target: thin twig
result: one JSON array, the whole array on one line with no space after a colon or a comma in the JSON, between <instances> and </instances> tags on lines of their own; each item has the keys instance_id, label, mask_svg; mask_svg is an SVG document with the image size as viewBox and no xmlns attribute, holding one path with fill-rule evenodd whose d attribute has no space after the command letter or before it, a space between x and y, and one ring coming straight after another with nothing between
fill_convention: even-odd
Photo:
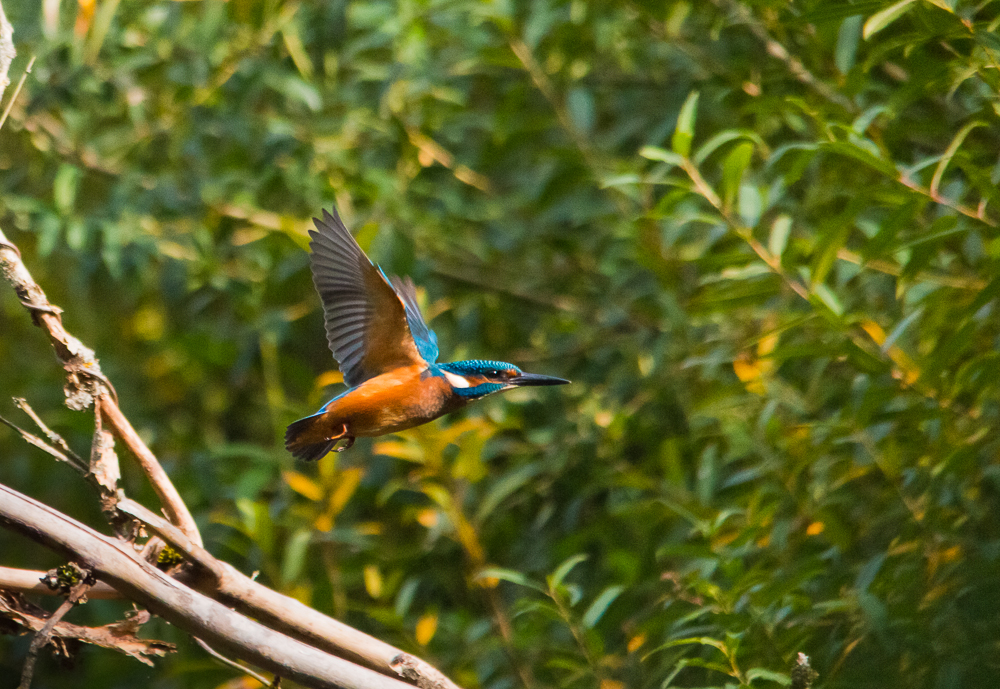
<instances>
[{"instance_id":1,"label":"thin twig","mask_svg":"<svg viewBox=\"0 0 1000 689\"><path fill-rule=\"evenodd\" d=\"M217 660L228 666L233 668L242 673L253 678L265 687L272 687L276 688L280 686L280 678L276 676L273 681L266 678L236 661L229 658L216 651L209 645L199 638L195 637L193 638L199 646Z\"/></svg>"},{"instance_id":2,"label":"thin twig","mask_svg":"<svg viewBox=\"0 0 1000 689\"><path fill-rule=\"evenodd\" d=\"M61 604L48 620L41 630L36 633L30 645L22 672L20 684L18 689L30 689L38 653L49 641L56 625L80 599L86 595L93 584L86 578L74 586L66 600Z\"/></svg>"},{"instance_id":3,"label":"thin twig","mask_svg":"<svg viewBox=\"0 0 1000 689\"><path fill-rule=\"evenodd\" d=\"M910 177L905 173L900 173L896 179L899 183L939 204L951 209L967 217L978 220L992 228L1000 227L1000 222L986 215L986 206L982 203L974 210L948 198L928 188L924 187Z\"/></svg>"},{"instance_id":4,"label":"thin twig","mask_svg":"<svg viewBox=\"0 0 1000 689\"><path fill-rule=\"evenodd\" d=\"M594 178L600 179L604 168L598 155L590 144L587 138L574 123L564 104L560 99L554 85L528 45L517 36L508 36L508 44L514 54L528 73L535 85L549 103L559 123L579 151ZM624 216L632 215L629 199L619 187L607 187L617 192L610 196Z\"/></svg>"},{"instance_id":5,"label":"thin twig","mask_svg":"<svg viewBox=\"0 0 1000 689\"><path fill-rule=\"evenodd\" d=\"M922 271L913 277L913 281L924 281L952 288L979 291L985 288L988 283L985 279L972 277L952 276L926 271ZM876 259L865 259L858 253L842 247L837 253L837 259L847 262L872 270L896 277L903 275L903 268L886 260Z\"/></svg>"},{"instance_id":6,"label":"thin twig","mask_svg":"<svg viewBox=\"0 0 1000 689\"><path fill-rule=\"evenodd\" d=\"M0 118L0 128L1 130L27 78L28 74L30 74L36 58L32 56L19 81Z\"/></svg>"},{"instance_id":7,"label":"thin twig","mask_svg":"<svg viewBox=\"0 0 1000 689\"><path fill-rule=\"evenodd\" d=\"M98 401L101 413L117 435L132 453L149 479L171 521L175 524L196 544L202 545L202 539L194 520L186 505L157 459L142 440L118 406L109 396L102 395Z\"/></svg>"},{"instance_id":8,"label":"thin twig","mask_svg":"<svg viewBox=\"0 0 1000 689\"><path fill-rule=\"evenodd\" d=\"M136 634L152 618L148 610L135 610L126 613L126 619L97 627L87 627L61 621L51 631L52 645L56 646L56 640L74 640L123 653L153 668L152 658L161 657L176 651L176 647L170 643L154 639L140 638ZM32 603L21 593L0 589L0 617L26 630L37 633L44 627L51 614ZM96 598L95 591L100 584L96 584L87 593L87 598ZM57 652L65 650L65 646L60 642Z\"/></svg>"},{"instance_id":9,"label":"thin twig","mask_svg":"<svg viewBox=\"0 0 1000 689\"><path fill-rule=\"evenodd\" d=\"M68 456L72 457L79 466L85 468L86 464L83 459L70 448L62 436L50 429L28 403L25 398L14 397L13 401L16 406L27 415L46 436L51 444L57 447Z\"/></svg>"},{"instance_id":10,"label":"thin twig","mask_svg":"<svg viewBox=\"0 0 1000 689\"><path fill-rule=\"evenodd\" d=\"M51 445L39 437L21 428L12 422L0 415L0 422L20 434L25 441L49 454L59 461L66 463L76 469L82 474L86 474L86 467L80 458L74 455L69 455L63 452L62 450Z\"/></svg>"}]
</instances>

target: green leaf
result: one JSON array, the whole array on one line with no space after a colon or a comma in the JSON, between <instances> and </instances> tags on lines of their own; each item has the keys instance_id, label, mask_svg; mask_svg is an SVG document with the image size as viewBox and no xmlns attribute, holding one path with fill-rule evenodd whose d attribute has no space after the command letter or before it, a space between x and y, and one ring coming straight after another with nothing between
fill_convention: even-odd
<instances>
[{"instance_id":1,"label":"green leaf","mask_svg":"<svg viewBox=\"0 0 1000 689\"><path fill-rule=\"evenodd\" d=\"M684 163L684 158L676 153L658 147L646 146L640 150L640 155L648 159L667 163L676 166L682 166Z\"/></svg>"},{"instance_id":2,"label":"green leaf","mask_svg":"<svg viewBox=\"0 0 1000 689\"><path fill-rule=\"evenodd\" d=\"M862 15L856 15L845 18L842 22L838 34L837 42L834 54L834 61L837 68L842 74L847 74L854 66L858 47L860 43L862 26L864 20Z\"/></svg>"},{"instance_id":3,"label":"green leaf","mask_svg":"<svg viewBox=\"0 0 1000 689\"><path fill-rule=\"evenodd\" d=\"M884 174L895 177L897 171L891 161L887 161L879 155L866 148L861 147L856 142L840 141L834 142L825 142L820 144L822 149L848 156L866 164Z\"/></svg>"},{"instance_id":4,"label":"green leaf","mask_svg":"<svg viewBox=\"0 0 1000 689\"><path fill-rule=\"evenodd\" d=\"M292 584L300 576L313 532L310 528L297 529L286 544L282 565L281 580L286 585Z\"/></svg>"},{"instance_id":5,"label":"green leaf","mask_svg":"<svg viewBox=\"0 0 1000 689\"><path fill-rule=\"evenodd\" d=\"M561 585L562 582L572 569L582 562L588 559L589 556L584 554L577 554L567 559L556 568L556 569L547 579L550 588L554 589Z\"/></svg>"},{"instance_id":6,"label":"green leaf","mask_svg":"<svg viewBox=\"0 0 1000 689\"><path fill-rule=\"evenodd\" d=\"M774 671L759 667L757 668L752 668L745 673L748 680L752 682L758 679L775 682L784 686L791 685L791 678L788 674Z\"/></svg>"},{"instance_id":7,"label":"green leaf","mask_svg":"<svg viewBox=\"0 0 1000 689\"><path fill-rule=\"evenodd\" d=\"M56 207L62 215L70 214L74 205L81 175L80 169L74 165L67 163L63 163L58 167L53 183L53 197Z\"/></svg>"},{"instance_id":8,"label":"green leaf","mask_svg":"<svg viewBox=\"0 0 1000 689\"><path fill-rule=\"evenodd\" d=\"M746 169L750 162L754 148L752 143L744 141L735 146L726 157L723 166L723 194L724 202L727 206L731 205L738 192Z\"/></svg>"},{"instance_id":9,"label":"green leaf","mask_svg":"<svg viewBox=\"0 0 1000 689\"><path fill-rule=\"evenodd\" d=\"M716 150L727 143L734 140L741 139L746 139L754 143L759 149L766 149L767 147L765 143L758 134L750 130L740 129L728 129L714 135L699 148L692 157L693 162L699 166Z\"/></svg>"},{"instance_id":10,"label":"green leaf","mask_svg":"<svg viewBox=\"0 0 1000 689\"><path fill-rule=\"evenodd\" d=\"M827 276L837 259L838 254L850 236L853 227L841 223L841 227L832 228L822 236L820 240L822 248L813 264L811 272L811 282L816 285L825 282ZM842 218L838 217L836 221L840 222Z\"/></svg>"},{"instance_id":11,"label":"green leaf","mask_svg":"<svg viewBox=\"0 0 1000 689\"><path fill-rule=\"evenodd\" d=\"M699 645L710 646L715 648L724 654L728 656L728 649L725 643L714 638L704 637L690 637L674 640L666 643L658 648L662 649L686 645Z\"/></svg>"},{"instance_id":12,"label":"green leaf","mask_svg":"<svg viewBox=\"0 0 1000 689\"><path fill-rule=\"evenodd\" d=\"M881 345L881 350L886 353L895 343L898 339L924 312L924 307L920 306L899 322L896 326L886 337L884 341Z\"/></svg>"},{"instance_id":13,"label":"green leaf","mask_svg":"<svg viewBox=\"0 0 1000 689\"><path fill-rule=\"evenodd\" d=\"M515 471L505 474L497 482L493 484L482 499L476 512L476 520L481 522L491 515L501 502L527 484L538 475L540 468L537 464L528 464Z\"/></svg>"},{"instance_id":14,"label":"green leaf","mask_svg":"<svg viewBox=\"0 0 1000 689\"><path fill-rule=\"evenodd\" d=\"M582 87L575 87L568 92L566 105L571 119L578 130L585 135L591 134L594 126L596 109L593 96L589 90Z\"/></svg>"},{"instance_id":15,"label":"green leaf","mask_svg":"<svg viewBox=\"0 0 1000 689\"><path fill-rule=\"evenodd\" d=\"M699 95L699 91L691 91L681 108L671 144L673 152L685 158L689 155L693 138Z\"/></svg>"},{"instance_id":16,"label":"green leaf","mask_svg":"<svg viewBox=\"0 0 1000 689\"><path fill-rule=\"evenodd\" d=\"M900 0L900 1L881 11L873 15L865 22L862 35L865 40L868 40L871 36L885 28L906 13L913 9L915 0Z\"/></svg>"},{"instance_id":17,"label":"green leaf","mask_svg":"<svg viewBox=\"0 0 1000 689\"><path fill-rule=\"evenodd\" d=\"M614 601L624 591L625 587L620 585L614 585L605 588L589 607L583 616L582 621L583 626L587 628L592 628L600 619L606 610Z\"/></svg>"},{"instance_id":18,"label":"green leaf","mask_svg":"<svg viewBox=\"0 0 1000 689\"><path fill-rule=\"evenodd\" d=\"M536 590L543 593L548 591L542 584L535 582L522 573L509 569L492 567L483 569L475 574L475 580L480 581L487 579L498 579Z\"/></svg>"},{"instance_id":19,"label":"green leaf","mask_svg":"<svg viewBox=\"0 0 1000 689\"><path fill-rule=\"evenodd\" d=\"M740 217L745 225L752 228L758 224L761 215L763 211L763 205L764 201L759 190L755 185L748 183L744 183L739 187L738 206L737 206Z\"/></svg>"},{"instance_id":20,"label":"green leaf","mask_svg":"<svg viewBox=\"0 0 1000 689\"><path fill-rule=\"evenodd\" d=\"M790 216L783 214L777 217L772 224L771 231L768 242L768 250L774 256L779 257L784 253L792 226L792 220Z\"/></svg>"},{"instance_id":21,"label":"green leaf","mask_svg":"<svg viewBox=\"0 0 1000 689\"><path fill-rule=\"evenodd\" d=\"M997 52L1000 53L1000 37L995 32L986 30L977 30L974 31L974 37L977 43L984 47Z\"/></svg>"},{"instance_id":22,"label":"green leaf","mask_svg":"<svg viewBox=\"0 0 1000 689\"><path fill-rule=\"evenodd\" d=\"M843 306L839 298L826 284L820 283L812 285L811 290L830 311L838 317L842 317L844 313Z\"/></svg>"},{"instance_id":23,"label":"green leaf","mask_svg":"<svg viewBox=\"0 0 1000 689\"><path fill-rule=\"evenodd\" d=\"M978 121L974 121L967 124L955 135L942 157L935 170L930 186L931 193L936 194L942 178L947 167L968 135L973 130L979 127L988 126L986 122Z\"/></svg>"}]
</instances>

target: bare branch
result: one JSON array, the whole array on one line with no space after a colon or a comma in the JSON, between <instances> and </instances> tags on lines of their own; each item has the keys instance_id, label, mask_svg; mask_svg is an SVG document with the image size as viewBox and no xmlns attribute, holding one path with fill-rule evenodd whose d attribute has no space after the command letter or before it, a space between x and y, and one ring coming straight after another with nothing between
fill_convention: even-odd
<instances>
[{"instance_id":1,"label":"bare branch","mask_svg":"<svg viewBox=\"0 0 1000 689\"><path fill-rule=\"evenodd\" d=\"M171 521L179 526L192 541L201 544L201 536L190 512L157 459L141 439L118 407L113 387L101 371L95 353L66 331L61 320L61 310L51 304L41 288L24 265L19 251L0 230L0 272L12 286L23 304L31 313L34 322L48 333L51 344L67 372L66 403L71 409L83 410L96 401L101 413L113 431L132 452L149 479Z\"/></svg>"},{"instance_id":2,"label":"bare branch","mask_svg":"<svg viewBox=\"0 0 1000 689\"><path fill-rule=\"evenodd\" d=\"M0 116L0 128L1 130L6 121L26 80L28 74L30 74L36 58L33 55L21 76L13 93L2 113Z\"/></svg>"},{"instance_id":3,"label":"bare branch","mask_svg":"<svg viewBox=\"0 0 1000 689\"><path fill-rule=\"evenodd\" d=\"M259 674L237 662L217 652L210 646L200 639L195 637L194 639L197 644L210 655L218 661L251 677L264 686L274 686L271 681ZM280 682L280 678L276 678L274 685Z\"/></svg>"},{"instance_id":4,"label":"bare branch","mask_svg":"<svg viewBox=\"0 0 1000 689\"><path fill-rule=\"evenodd\" d=\"M413 689L410 685L336 657L272 630L183 585L136 556L129 545L103 535L63 514L8 487L0 485L0 523L79 562L98 578L179 628L238 658L309 687L328 688L351 687L355 689Z\"/></svg>"},{"instance_id":5,"label":"bare branch","mask_svg":"<svg viewBox=\"0 0 1000 689\"><path fill-rule=\"evenodd\" d=\"M124 653L148 665L153 666L150 657L161 657L176 650L174 645L166 642L148 639L140 639L136 635L140 627L150 619L150 613L144 610L127 613L128 619L99 627L93 628L58 621L52 629L51 639L72 639ZM39 632L50 618L50 613L32 604L20 594L0 590L0 616L28 630ZM87 597L94 597L93 588L87 592ZM107 586L99 583L95 586Z\"/></svg>"},{"instance_id":6,"label":"bare branch","mask_svg":"<svg viewBox=\"0 0 1000 689\"><path fill-rule=\"evenodd\" d=\"M39 416L30 406L24 398L15 397L13 400L16 406L29 416L36 425L46 436L51 444L57 447L67 455L74 459L77 464L85 470L85 462L72 450L61 436L50 429Z\"/></svg>"},{"instance_id":7,"label":"bare branch","mask_svg":"<svg viewBox=\"0 0 1000 689\"><path fill-rule=\"evenodd\" d=\"M66 599L36 633L30 645L24 667L23 667L19 689L29 689L33 678L34 668L38 653L50 641L54 629L64 615L85 596L93 582L87 577L74 586Z\"/></svg>"},{"instance_id":8,"label":"bare branch","mask_svg":"<svg viewBox=\"0 0 1000 689\"><path fill-rule=\"evenodd\" d=\"M82 460L74 454L72 455L66 453L60 449L53 446L39 437L21 428L12 422L0 415L0 422L7 426L21 435L22 439L26 442L42 450L53 457L57 460L68 464L82 473L86 474L86 468L82 465Z\"/></svg>"},{"instance_id":9,"label":"bare branch","mask_svg":"<svg viewBox=\"0 0 1000 689\"><path fill-rule=\"evenodd\" d=\"M42 579L47 576L46 572L35 570L26 570L0 566L0 591L6 591L27 594L56 595L60 594L43 583ZM118 599L122 598L118 591L102 582L97 582L87 594L89 598L98 599Z\"/></svg>"},{"instance_id":10,"label":"bare branch","mask_svg":"<svg viewBox=\"0 0 1000 689\"><path fill-rule=\"evenodd\" d=\"M294 599L274 591L251 579L227 563L217 560L203 548L189 541L179 529L133 500L126 499L119 502L119 510L139 520L210 576L194 582L204 594L258 619L271 627L313 646L348 658L390 676L400 676L428 689L458 689L457 685L428 663L317 611Z\"/></svg>"}]
</instances>

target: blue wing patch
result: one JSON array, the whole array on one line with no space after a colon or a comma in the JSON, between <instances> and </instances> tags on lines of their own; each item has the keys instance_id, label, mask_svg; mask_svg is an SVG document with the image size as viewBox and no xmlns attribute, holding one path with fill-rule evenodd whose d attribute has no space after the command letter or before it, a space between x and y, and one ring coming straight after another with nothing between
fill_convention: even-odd
<instances>
[{"instance_id":1,"label":"blue wing patch","mask_svg":"<svg viewBox=\"0 0 1000 689\"><path fill-rule=\"evenodd\" d=\"M414 284L409 277L401 278L397 276L393 276L390 281L397 294L403 302L405 312L411 335L413 336L418 351L424 360L430 363L436 362L439 355L438 341L436 335L427 325L422 316L417 302Z\"/></svg>"}]
</instances>

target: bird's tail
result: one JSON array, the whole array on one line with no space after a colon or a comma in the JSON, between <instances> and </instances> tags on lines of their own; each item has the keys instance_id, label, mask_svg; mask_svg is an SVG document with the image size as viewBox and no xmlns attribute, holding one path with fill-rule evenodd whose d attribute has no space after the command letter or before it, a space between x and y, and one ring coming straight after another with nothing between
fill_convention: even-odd
<instances>
[{"instance_id":1,"label":"bird's tail","mask_svg":"<svg viewBox=\"0 0 1000 689\"><path fill-rule=\"evenodd\" d=\"M316 437L323 437L316 426L321 415L314 415L294 422L287 427L285 438L285 447L295 458L310 461L318 460L330 452L336 443L336 439L323 439L317 442Z\"/></svg>"}]
</instances>

